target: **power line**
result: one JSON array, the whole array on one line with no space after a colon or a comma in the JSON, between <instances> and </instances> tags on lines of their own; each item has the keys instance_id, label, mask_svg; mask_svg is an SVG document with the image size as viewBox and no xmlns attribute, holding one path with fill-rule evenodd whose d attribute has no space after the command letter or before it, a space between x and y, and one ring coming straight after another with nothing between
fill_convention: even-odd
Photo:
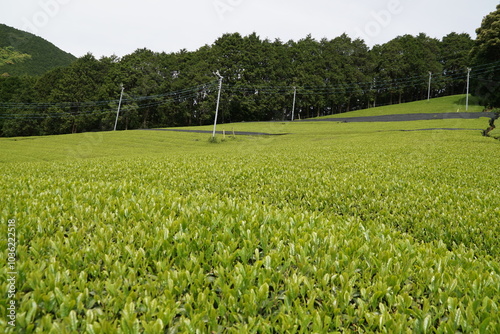
<instances>
[{"instance_id":1,"label":"power line","mask_svg":"<svg viewBox=\"0 0 500 334\"><path fill-rule=\"evenodd\" d=\"M399 91L411 88L426 87L428 80L428 74L404 78L386 78L382 79L375 77L368 81L348 82L339 82L321 86L302 86L294 85L289 86L277 85L246 85L239 82L226 84L223 92L240 93L250 95L263 95L292 94L305 96L359 94L378 93L390 91ZM28 103L0 102L0 119L35 119L73 117L85 115L99 115L111 113L110 105L118 105L119 99L113 100L74 102L48 102ZM140 109L156 107L172 103L185 102L189 100L202 100L208 97L211 93L216 91L219 84L218 80L187 88L156 95L134 96L123 99L124 108L140 110ZM466 81L468 73L466 69L452 71L448 73L435 74L433 81L439 84L444 84L459 80ZM471 68L470 79L485 80L480 76L497 71L500 67L500 61L481 65ZM19 111L19 113L1 113L2 110ZM40 109L47 112L34 112Z\"/></svg>"}]
</instances>

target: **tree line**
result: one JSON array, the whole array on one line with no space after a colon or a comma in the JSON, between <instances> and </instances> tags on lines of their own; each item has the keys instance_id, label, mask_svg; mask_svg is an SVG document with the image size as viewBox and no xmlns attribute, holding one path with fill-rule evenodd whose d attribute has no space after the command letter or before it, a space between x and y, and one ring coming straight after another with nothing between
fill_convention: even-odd
<instances>
[{"instance_id":1,"label":"tree line","mask_svg":"<svg viewBox=\"0 0 500 334\"><path fill-rule=\"evenodd\" d=\"M48 135L113 129L121 91L123 86L123 97L117 129L128 129L209 124L213 122L218 88L216 70L224 78L219 118L219 122L290 120L295 93L295 115L304 118L333 114L382 105L407 102L427 98L430 78L430 93L432 97L466 93L468 67L492 61L487 57L477 64L471 54L477 43L467 34L452 33L439 40L423 34L400 36L384 44L369 48L363 40L351 38L345 34L333 39L314 40L310 35L298 41L287 41L262 39L255 33L245 36L234 33L224 35L211 44L192 52L184 50L174 53L159 53L146 49L140 49L121 58L113 56L96 59L91 53L81 57L68 66L55 69L41 76L0 77L0 136Z\"/></svg>"}]
</instances>

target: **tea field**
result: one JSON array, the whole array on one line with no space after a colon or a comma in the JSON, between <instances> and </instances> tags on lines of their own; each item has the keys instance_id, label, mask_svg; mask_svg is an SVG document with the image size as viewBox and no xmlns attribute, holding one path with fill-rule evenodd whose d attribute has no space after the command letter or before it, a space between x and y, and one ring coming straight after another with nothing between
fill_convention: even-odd
<instances>
[{"instance_id":1,"label":"tea field","mask_svg":"<svg viewBox=\"0 0 500 334\"><path fill-rule=\"evenodd\" d=\"M483 137L478 129L487 128L488 119L475 120L440 120L388 123L285 122L220 125L217 129L255 131L287 135L271 136L228 136L217 143L208 143L208 134L146 131L129 131L42 137L0 139L1 243L3 258L10 257L7 245L8 220L16 219L16 298L9 298L9 267L0 267L0 330L9 333L490 333L500 332L500 206L499 182L500 141ZM16 324L10 327L7 307L13 299L16 304ZM461 128L457 131L429 130L438 128Z\"/></svg>"}]
</instances>

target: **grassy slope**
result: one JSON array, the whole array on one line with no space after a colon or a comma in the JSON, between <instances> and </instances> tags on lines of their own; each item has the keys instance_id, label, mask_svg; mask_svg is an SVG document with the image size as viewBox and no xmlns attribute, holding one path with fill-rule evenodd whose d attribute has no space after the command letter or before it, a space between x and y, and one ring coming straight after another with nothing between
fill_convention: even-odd
<instances>
[{"instance_id":1,"label":"grassy slope","mask_svg":"<svg viewBox=\"0 0 500 334\"><path fill-rule=\"evenodd\" d=\"M427 113L442 113L465 112L466 106L465 95L456 95L445 97L432 99L429 101L418 101L409 103L392 105L373 108L350 112L327 117L353 117L374 116L396 114ZM469 112L481 112L484 108L477 104L477 99L471 96L469 103Z\"/></svg>"}]
</instances>

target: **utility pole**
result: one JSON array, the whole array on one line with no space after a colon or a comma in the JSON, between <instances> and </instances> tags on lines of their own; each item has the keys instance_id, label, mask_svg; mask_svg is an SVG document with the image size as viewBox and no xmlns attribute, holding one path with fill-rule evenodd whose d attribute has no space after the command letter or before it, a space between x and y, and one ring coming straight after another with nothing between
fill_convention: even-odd
<instances>
[{"instance_id":1,"label":"utility pole","mask_svg":"<svg viewBox=\"0 0 500 334\"><path fill-rule=\"evenodd\" d=\"M292 116L291 121L294 121L294 115L296 100L296 96L297 90L295 86L293 87L294 89L293 106L292 109Z\"/></svg>"},{"instance_id":2,"label":"utility pole","mask_svg":"<svg viewBox=\"0 0 500 334\"><path fill-rule=\"evenodd\" d=\"M116 131L118 119L120 111L123 95L124 91L124 87L122 83L121 86L121 93L118 107L117 112L114 128L114 131Z\"/></svg>"},{"instance_id":3,"label":"utility pole","mask_svg":"<svg viewBox=\"0 0 500 334\"><path fill-rule=\"evenodd\" d=\"M466 104L466 111L468 111L469 105L469 96L470 82L470 78L471 68L468 68L467 81L467 87Z\"/></svg>"},{"instance_id":4,"label":"utility pole","mask_svg":"<svg viewBox=\"0 0 500 334\"><path fill-rule=\"evenodd\" d=\"M432 72L429 72L429 78L428 93L428 101L430 101L431 91L432 74Z\"/></svg>"},{"instance_id":5,"label":"utility pole","mask_svg":"<svg viewBox=\"0 0 500 334\"><path fill-rule=\"evenodd\" d=\"M219 108L220 102L221 93L223 77L220 74L218 70L215 74L219 77L219 87L217 103L216 110L214 125L213 132L213 138L215 138L217 121Z\"/></svg>"}]
</instances>

